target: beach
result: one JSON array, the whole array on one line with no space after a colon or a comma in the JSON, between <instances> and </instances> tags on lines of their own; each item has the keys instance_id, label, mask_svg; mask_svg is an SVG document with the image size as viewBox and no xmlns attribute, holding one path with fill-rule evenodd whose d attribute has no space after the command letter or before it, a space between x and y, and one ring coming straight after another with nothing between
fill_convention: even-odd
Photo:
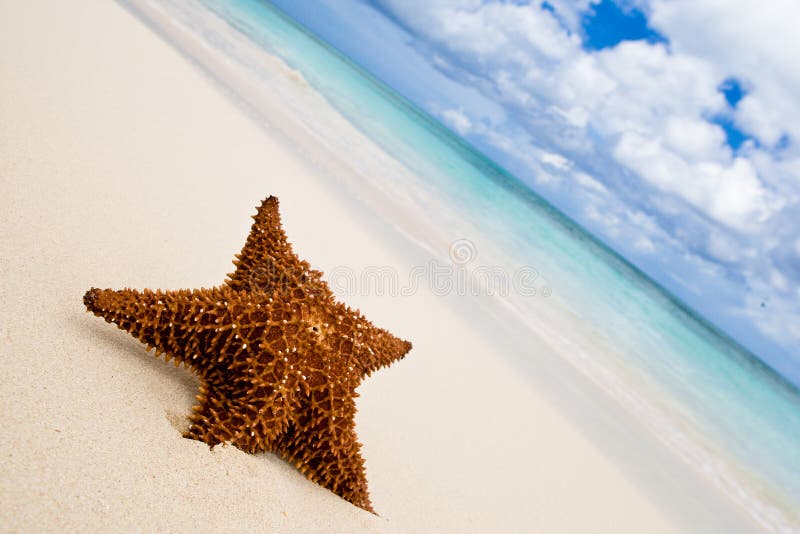
<instances>
[{"instance_id":1,"label":"beach","mask_svg":"<svg viewBox=\"0 0 800 534\"><path fill-rule=\"evenodd\" d=\"M360 273L368 266L390 266L404 279L425 254L407 249L389 222L357 207L318 172L314 155L292 150L284 138L258 126L218 85L123 6L94 0L72 5L40 1L0 3L0 176L2 235L0 239L0 404L6 417L2 432L5 458L0 469L0 521L8 531L134 529L152 531L222 530L339 531L479 531L592 532L749 531L755 528L736 508L611 406L611 401L572 371L555 363L536 376L520 372L506 349L514 340L496 339L480 325L480 310L457 311L458 305L422 287L411 295L351 294L340 299L415 346L405 359L365 380L359 391L357 424L376 516L366 513L306 479L290 465L271 454L248 455L232 447L214 447L182 438L198 386L195 377L152 356L135 340L85 312L81 297L89 287L181 289L221 285L246 237L258 202L272 194L280 199L284 228L298 255L326 273L343 266ZM525 351L552 351L544 340L525 339Z\"/></svg>"}]
</instances>

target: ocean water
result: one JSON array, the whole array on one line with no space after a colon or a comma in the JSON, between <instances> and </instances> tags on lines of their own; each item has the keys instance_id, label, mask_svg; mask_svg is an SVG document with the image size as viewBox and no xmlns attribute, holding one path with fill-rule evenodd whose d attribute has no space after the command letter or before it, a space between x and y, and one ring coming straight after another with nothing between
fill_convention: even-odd
<instances>
[{"instance_id":1,"label":"ocean water","mask_svg":"<svg viewBox=\"0 0 800 534\"><path fill-rule=\"evenodd\" d=\"M514 317L518 331L544 338L551 347L623 406L665 444L767 528L776 531L800 529L800 392L793 386L535 194L531 190L423 112L263 0L203 0L195 4L171 0L129 0L125 2L144 17L172 26L182 37L185 50L196 50L194 60L227 87L234 97L270 127L278 129L303 152L303 138L315 141L306 156L324 167L342 170L329 178L348 194L385 212L396 229L442 262L472 275L484 269L535 272L534 295L511 290L489 295L499 314Z\"/></svg>"}]
</instances>

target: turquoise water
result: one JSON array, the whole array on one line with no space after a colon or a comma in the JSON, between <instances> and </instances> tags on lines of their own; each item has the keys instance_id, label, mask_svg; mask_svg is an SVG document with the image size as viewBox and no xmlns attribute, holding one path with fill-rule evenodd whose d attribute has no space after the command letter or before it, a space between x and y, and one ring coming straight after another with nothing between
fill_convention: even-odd
<instances>
[{"instance_id":1,"label":"turquoise water","mask_svg":"<svg viewBox=\"0 0 800 534\"><path fill-rule=\"evenodd\" d=\"M194 25L200 39L230 55L237 53L225 39L242 39L279 58L302 75L309 87L391 158L356 147L350 130L331 133L333 125L313 125L316 114L300 101L294 103L298 120L305 120L337 152L352 152L363 164L371 184L418 216L413 227L403 228L431 250L441 244L427 241L418 228L436 228L439 236L467 237L477 243L481 260L499 266L535 266L553 295L549 301L512 294L501 298L518 313L520 329L546 330L552 341L574 349L574 364L615 395L659 437L753 514L763 525L775 528L800 525L800 394L798 390L548 204L528 188L419 109L310 34L268 3L254 0L219 1L205 0L202 4L228 25L231 36L201 25L202 16L184 14L184 25ZM581 321L586 336L558 330L567 319ZM230 58L244 69L263 68L241 58ZM388 159L402 163L402 171L387 165Z\"/></svg>"}]
</instances>

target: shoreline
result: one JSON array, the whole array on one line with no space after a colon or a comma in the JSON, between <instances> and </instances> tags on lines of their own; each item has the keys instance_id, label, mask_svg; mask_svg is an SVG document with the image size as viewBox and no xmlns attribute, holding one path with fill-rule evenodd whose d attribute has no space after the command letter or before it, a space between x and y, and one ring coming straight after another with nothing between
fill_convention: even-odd
<instances>
[{"instance_id":1,"label":"shoreline","mask_svg":"<svg viewBox=\"0 0 800 534\"><path fill-rule=\"evenodd\" d=\"M689 511L655 503L590 435L589 422L575 423L576 411L541 375L531 388L530 362L511 362L496 343L454 311L453 305L424 292L402 301L374 295L344 298L375 322L414 342L415 348L403 362L374 374L360 389L358 424L374 503L381 517L364 513L312 483L273 455L247 455L227 446L213 449L180 437L177 429L193 403L194 379L142 350L139 344L93 320L82 310L80 297L89 286L186 287L220 284L247 234L254 205L269 193L281 198L286 231L298 254L318 266L394 265L402 272L425 254L409 249L386 221L378 221L332 185L282 143L260 129L179 54L118 5L95 2L82 9L34 2L6 9L0 26L4 49L0 71L11 83L0 112L8 129L0 143L5 235L2 239L3 342L8 355L0 366L2 406L13 407L5 433L9 458L2 468L3 521L12 528L113 528L134 523L145 529L184 530L200 523L228 528L320 529L334 522L343 530L478 529L490 527L580 530L676 531ZM547 373L574 386L571 376L556 364ZM602 407L610 403L581 389L574 394ZM324 227L307 214L327 213ZM707 495L712 511L726 509ZM664 469L643 461L642 471ZM84 28L77 37L69 28ZM632 448L621 443L623 456Z\"/></svg>"}]
</instances>

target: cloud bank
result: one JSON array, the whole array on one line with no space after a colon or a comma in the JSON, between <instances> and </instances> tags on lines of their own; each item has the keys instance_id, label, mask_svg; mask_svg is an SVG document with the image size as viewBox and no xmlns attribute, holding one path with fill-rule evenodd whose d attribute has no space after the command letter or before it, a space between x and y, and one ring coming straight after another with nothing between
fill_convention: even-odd
<instances>
[{"instance_id":1,"label":"cloud bank","mask_svg":"<svg viewBox=\"0 0 800 534\"><path fill-rule=\"evenodd\" d=\"M327 35L324 23L314 28L402 92L501 163L552 202L787 375L800 381L800 98L800 43L792 26L800 17L800 3L793 0L771 0L759 3L742 0L562 0L502 2L486 0L362 0L342 6L329 0L332 19L369 21L369 28L343 37ZM384 47L360 48L358 32L379 33ZM378 57L387 51L408 61L383 66ZM402 79L419 80L413 87Z\"/></svg>"}]
</instances>

